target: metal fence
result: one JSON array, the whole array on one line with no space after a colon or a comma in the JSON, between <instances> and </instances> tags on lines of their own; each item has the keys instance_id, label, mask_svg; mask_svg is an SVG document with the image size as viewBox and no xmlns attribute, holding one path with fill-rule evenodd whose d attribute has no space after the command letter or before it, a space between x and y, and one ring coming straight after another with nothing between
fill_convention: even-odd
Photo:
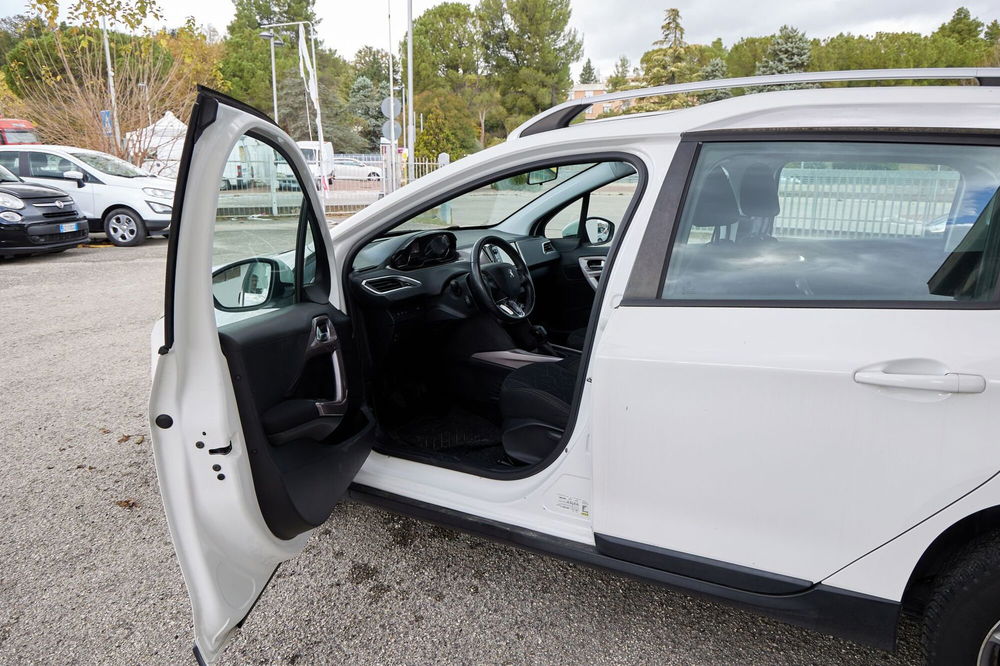
<instances>
[{"instance_id":1,"label":"metal fence","mask_svg":"<svg viewBox=\"0 0 1000 666\"><path fill-rule=\"evenodd\" d=\"M311 165L312 185L319 190L328 217L339 217L359 211L392 191L436 170L440 165L435 162L414 162L412 176L409 172L408 165L397 158L394 164L391 155L367 154L337 154L332 161L332 169L322 178L317 162ZM222 217L289 214L301 205L300 187L290 167L283 162L275 163L267 159L255 159L251 156L240 159L233 158L227 163L222 180L218 215Z\"/></svg>"},{"instance_id":2,"label":"metal fence","mask_svg":"<svg viewBox=\"0 0 1000 666\"><path fill-rule=\"evenodd\" d=\"M798 237L832 237L855 238L924 236L927 226L950 213L960 182L959 172L950 169L936 170L887 170L796 168L787 167L782 170L779 186L780 213L774 220L775 236Z\"/></svg>"}]
</instances>

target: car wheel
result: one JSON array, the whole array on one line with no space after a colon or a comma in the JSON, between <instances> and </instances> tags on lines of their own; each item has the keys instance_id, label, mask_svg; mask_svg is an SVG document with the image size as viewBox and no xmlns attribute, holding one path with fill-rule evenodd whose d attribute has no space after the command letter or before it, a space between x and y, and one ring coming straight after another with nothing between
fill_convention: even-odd
<instances>
[{"instance_id":1,"label":"car wheel","mask_svg":"<svg viewBox=\"0 0 1000 666\"><path fill-rule=\"evenodd\" d=\"M940 577L924 615L923 645L929 666L967 665L972 666L1000 666L1000 533L993 533L974 542L958 554Z\"/></svg>"},{"instance_id":2,"label":"car wheel","mask_svg":"<svg viewBox=\"0 0 1000 666\"><path fill-rule=\"evenodd\" d=\"M127 208L118 208L111 210L104 218L104 230L109 240L116 246L125 247L137 246L146 240L147 233L141 217L133 211Z\"/></svg>"},{"instance_id":3,"label":"car wheel","mask_svg":"<svg viewBox=\"0 0 1000 666\"><path fill-rule=\"evenodd\" d=\"M380 175L376 172L372 172L368 174L368 179L371 181L379 180L380 179Z\"/></svg>"}]
</instances>

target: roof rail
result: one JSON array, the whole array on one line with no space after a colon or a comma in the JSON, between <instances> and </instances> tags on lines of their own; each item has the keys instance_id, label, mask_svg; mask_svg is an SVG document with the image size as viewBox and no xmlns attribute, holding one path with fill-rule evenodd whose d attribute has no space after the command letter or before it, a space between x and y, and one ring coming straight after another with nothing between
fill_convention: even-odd
<instances>
[{"instance_id":1,"label":"roof rail","mask_svg":"<svg viewBox=\"0 0 1000 666\"><path fill-rule=\"evenodd\" d=\"M597 96L571 100L553 107L533 117L514 130L508 138L518 138L566 127L579 115L592 105L630 99L731 88L774 86L793 84L835 82L903 80L951 80L974 79L979 85L1000 86L1000 68L955 67L951 68L922 68L811 72L710 80L620 91Z\"/></svg>"}]
</instances>

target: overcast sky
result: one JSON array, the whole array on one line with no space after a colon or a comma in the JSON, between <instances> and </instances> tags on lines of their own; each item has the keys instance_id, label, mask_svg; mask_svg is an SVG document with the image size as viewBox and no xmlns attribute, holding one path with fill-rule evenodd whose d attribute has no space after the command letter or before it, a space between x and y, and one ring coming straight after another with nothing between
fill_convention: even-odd
<instances>
[{"instance_id":1,"label":"overcast sky","mask_svg":"<svg viewBox=\"0 0 1000 666\"><path fill-rule=\"evenodd\" d=\"M938 0L784 0L780 2L752 0L573 0L572 26L583 35L585 58L590 57L604 76L608 75L619 55L625 54L635 63L658 37L664 9L669 6L679 6L689 43L708 43L720 36L728 47L742 37L772 34L784 23L803 29L809 37L823 37L845 32L860 34L904 30L929 32L948 19L960 3L985 22L1000 17L1000 2L996 0L956 0L955 4ZM392 40L397 43L406 31L406 0L316 0L316 11L321 20L318 31L325 43L347 58L366 43L385 48L389 43L387 13L390 2L392 9ZM230 0L159 0L168 25L178 25L190 14L201 24L210 24L223 33L234 11ZM24 0L0 0L0 15L10 15L24 12ZM415 17L441 0L412 0ZM574 73L578 72L581 63L576 63Z\"/></svg>"}]
</instances>

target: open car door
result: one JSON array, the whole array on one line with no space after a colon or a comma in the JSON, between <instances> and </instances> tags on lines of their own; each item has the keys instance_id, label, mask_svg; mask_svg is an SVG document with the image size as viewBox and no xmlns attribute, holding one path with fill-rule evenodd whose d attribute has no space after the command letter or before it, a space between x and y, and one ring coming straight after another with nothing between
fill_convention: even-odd
<instances>
[{"instance_id":1,"label":"open car door","mask_svg":"<svg viewBox=\"0 0 1000 666\"><path fill-rule=\"evenodd\" d=\"M176 552L193 606L196 656L200 663L214 663L234 629L241 625L280 563L300 553L311 531L327 518L370 452L373 424L364 405L349 319L336 306L342 299L322 206L305 161L293 141L266 116L226 96L201 88L191 118L180 169L168 252L163 343L158 355L150 404L151 429L160 490ZM224 172L240 173L244 187L221 193Z\"/></svg>"}]
</instances>

